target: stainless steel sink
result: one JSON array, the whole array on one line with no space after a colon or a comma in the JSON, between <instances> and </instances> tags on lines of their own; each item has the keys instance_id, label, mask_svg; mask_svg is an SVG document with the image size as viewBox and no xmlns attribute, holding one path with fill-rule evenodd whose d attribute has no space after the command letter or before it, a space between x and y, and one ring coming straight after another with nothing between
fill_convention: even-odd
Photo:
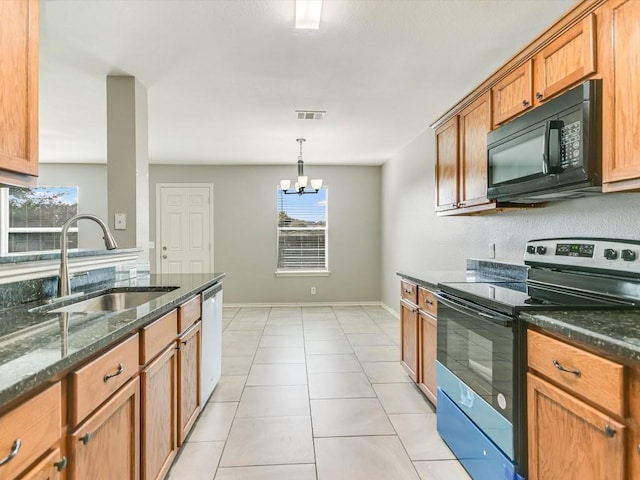
<instances>
[{"instance_id":1,"label":"stainless steel sink","mask_svg":"<svg viewBox=\"0 0 640 480\"><path fill-rule=\"evenodd\" d=\"M120 311L135 308L163 295L178 287L169 287L160 289L146 290L112 289L100 295L89 298L84 300L80 299L73 303L53 309L46 309L50 313L73 312L87 312Z\"/></svg>"}]
</instances>

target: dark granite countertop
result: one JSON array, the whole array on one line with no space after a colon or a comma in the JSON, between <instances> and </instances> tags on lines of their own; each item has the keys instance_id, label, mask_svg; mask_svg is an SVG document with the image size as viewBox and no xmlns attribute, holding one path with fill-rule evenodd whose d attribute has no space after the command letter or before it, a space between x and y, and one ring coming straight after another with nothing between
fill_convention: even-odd
<instances>
[{"instance_id":1,"label":"dark granite countertop","mask_svg":"<svg viewBox=\"0 0 640 480\"><path fill-rule=\"evenodd\" d=\"M500 281L517 281L524 282L526 278L526 272L527 268L523 265L518 265L499 262L490 260L472 259L467 259L466 266L466 270L431 270L419 272L397 271L397 275L419 285L432 289L437 289L439 283L475 282Z\"/></svg>"},{"instance_id":2,"label":"dark granite countertop","mask_svg":"<svg viewBox=\"0 0 640 480\"><path fill-rule=\"evenodd\" d=\"M92 313L37 313L30 310L47 303L45 301L33 302L0 311L0 408L27 392L62 374L104 348L129 335L152 320L170 311L195 294L222 280L224 273L205 274L146 275L126 280L105 283L84 289L85 293L116 287L179 287L136 308L121 311Z\"/></svg>"},{"instance_id":3,"label":"dark granite countertop","mask_svg":"<svg viewBox=\"0 0 640 480\"><path fill-rule=\"evenodd\" d=\"M521 312L519 316L522 320L556 334L561 335L595 348L605 353L633 361L640 361L640 310L629 309L627 310L594 310L531 312Z\"/></svg>"}]
</instances>

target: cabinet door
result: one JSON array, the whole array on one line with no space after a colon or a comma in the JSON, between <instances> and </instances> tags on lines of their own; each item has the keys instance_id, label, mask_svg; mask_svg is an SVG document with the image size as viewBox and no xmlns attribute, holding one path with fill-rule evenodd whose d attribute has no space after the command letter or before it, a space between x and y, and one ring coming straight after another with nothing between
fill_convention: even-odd
<instances>
[{"instance_id":1,"label":"cabinet door","mask_svg":"<svg viewBox=\"0 0 640 480\"><path fill-rule=\"evenodd\" d=\"M603 413L534 375L527 373L528 404L529 480L595 479L602 480L624 480L626 428Z\"/></svg>"},{"instance_id":2,"label":"cabinet door","mask_svg":"<svg viewBox=\"0 0 640 480\"><path fill-rule=\"evenodd\" d=\"M400 309L401 319L401 363L407 371L410 377L416 382L418 378L418 308L401 301Z\"/></svg>"},{"instance_id":3,"label":"cabinet door","mask_svg":"<svg viewBox=\"0 0 640 480\"><path fill-rule=\"evenodd\" d=\"M596 59L595 52L596 41L595 36L595 14L590 14L579 23L575 25L543 49L535 58L535 97L537 102L544 101L559 92L579 82L595 72Z\"/></svg>"},{"instance_id":4,"label":"cabinet door","mask_svg":"<svg viewBox=\"0 0 640 480\"><path fill-rule=\"evenodd\" d=\"M35 186L35 177L38 171L38 0L22 0L20 1L0 1L0 97L2 101L0 108L0 182L18 185Z\"/></svg>"},{"instance_id":5,"label":"cabinet door","mask_svg":"<svg viewBox=\"0 0 640 480\"><path fill-rule=\"evenodd\" d=\"M457 208L458 197L458 118L456 115L436 130L436 170L435 174L436 182L436 196L435 203L436 211L440 211L449 210Z\"/></svg>"},{"instance_id":6,"label":"cabinet door","mask_svg":"<svg viewBox=\"0 0 640 480\"><path fill-rule=\"evenodd\" d=\"M598 57L603 76L603 137L602 156L604 191L616 191L640 188L640 81L640 28L640 2L633 0L615 0L604 5L602 12L602 31L600 48Z\"/></svg>"},{"instance_id":7,"label":"cabinet door","mask_svg":"<svg viewBox=\"0 0 640 480\"><path fill-rule=\"evenodd\" d=\"M496 126L532 107L532 60L529 60L496 84L492 89L493 122Z\"/></svg>"},{"instance_id":8,"label":"cabinet door","mask_svg":"<svg viewBox=\"0 0 640 480\"><path fill-rule=\"evenodd\" d=\"M171 465L177 449L177 360L175 342L172 342L159 357L142 370L140 375L141 381L141 448L142 456L141 471L143 480L147 480L164 478Z\"/></svg>"},{"instance_id":9,"label":"cabinet door","mask_svg":"<svg viewBox=\"0 0 640 480\"><path fill-rule=\"evenodd\" d=\"M54 450L22 476L21 475L20 480L62 480L64 471L67 464L67 459L61 454L61 450L59 448L55 448Z\"/></svg>"},{"instance_id":10,"label":"cabinet door","mask_svg":"<svg viewBox=\"0 0 640 480\"><path fill-rule=\"evenodd\" d=\"M178 338L178 430L178 445L182 445L186 437L196 420L201 407L200 402L200 360L201 338L201 322L199 321Z\"/></svg>"},{"instance_id":11,"label":"cabinet door","mask_svg":"<svg viewBox=\"0 0 640 480\"><path fill-rule=\"evenodd\" d=\"M70 460L68 468L70 480L98 479L103 480L139 480L139 432L140 426L139 403L140 390L138 376L127 383L70 435L68 448Z\"/></svg>"},{"instance_id":12,"label":"cabinet door","mask_svg":"<svg viewBox=\"0 0 640 480\"><path fill-rule=\"evenodd\" d=\"M431 402L436 406L436 360L437 338L437 322L435 318L425 313L420 313L419 320L420 360L420 376L419 387Z\"/></svg>"},{"instance_id":13,"label":"cabinet door","mask_svg":"<svg viewBox=\"0 0 640 480\"><path fill-rule=\"evenodd\" d=\"M491 104L490 93L488 92L475 101L460 113L460 143L459 196L461 207L490 203L487 199L487 135L491 128Z\"/></svg>"}]
</instances>

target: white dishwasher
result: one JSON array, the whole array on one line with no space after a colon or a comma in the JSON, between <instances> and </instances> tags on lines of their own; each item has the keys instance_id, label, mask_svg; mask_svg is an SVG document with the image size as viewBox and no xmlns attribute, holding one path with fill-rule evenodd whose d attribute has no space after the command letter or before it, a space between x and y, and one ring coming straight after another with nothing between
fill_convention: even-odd
<instances>
[{"instance_id":1,"label":"white dishwasher","mask_svg":"<svg viewBox=\"0 0 640 480\"><path fill-rule=\"evenodd\" d=\"M204 406L214 390L221 376L222 350L222 314L223 300L222 281L202 292L202 311L201 315L202 321L201 374L201 405Z\"/></svg>"}]
</instances>

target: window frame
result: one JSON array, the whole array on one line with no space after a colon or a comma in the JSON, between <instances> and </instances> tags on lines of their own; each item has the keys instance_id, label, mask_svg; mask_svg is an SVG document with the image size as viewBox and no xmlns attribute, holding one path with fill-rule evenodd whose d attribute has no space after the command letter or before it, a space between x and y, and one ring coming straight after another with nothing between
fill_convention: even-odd
<instances>
[{"instance_id":1,"label":"window frame","mask_svg":"<svg viewBox=\"0 0 640 480\"><path fill-rule=\"evenodd\" d=\"M325 191L325 200L327 204L325 207L325 223L324 227L279 227L279 213L278 196L276 199L276 262L275 276L280 277L307 277L328 276L332 273L329 268L329 210L328 208L329 194L327 186L322 185L321 190ZM325 256L325 267L316 269L283 269L278 266L279 261L280 237L280 232L283 230L323 230L325 239L324 258ZM279 185L277 188L277 196L282 195ZM305 194L309 196L314 194Z\"/></svg>"},{"instance_id":2,"label":"window frame","mask_svg":"<svg viewBox=\"0 0 640 480\"><path fill-rule=\"evenodd\" d=\"M9 192L10 186L0 187L0 257L5 257L25 255L34 255L54 252L58 252L60 249L48 250L33 250L22 252L10 252L9 250L11 233L60 233L62 230L62 226L58 227L10 227L10 209ZM79 229L77 225L68 229L69 233L78 233ZM39 186L35 188L56 188L56 186ZM79 197L79 190L76 184L75 188L78 189L78 199Z\"/></svg>"}]
</instances>

